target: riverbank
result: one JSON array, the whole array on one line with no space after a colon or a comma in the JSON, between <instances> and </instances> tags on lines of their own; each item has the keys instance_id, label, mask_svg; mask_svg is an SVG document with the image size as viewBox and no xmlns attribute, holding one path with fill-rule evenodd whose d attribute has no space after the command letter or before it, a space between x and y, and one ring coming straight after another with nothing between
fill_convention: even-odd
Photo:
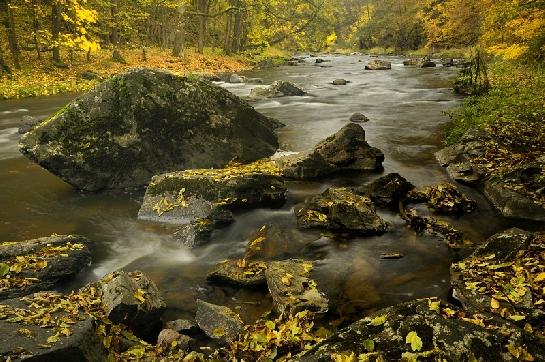
<instances>
[{"instance_id":1,"label":"riverbank","mask_svg":"<svg viewBox=\"0 0 545 362\"><path fill-rule=\"evenodd\" d=\"M102 50L88 61L81 56L73 61L69 66L61 68L53 66L48 58L38 61L33 58L22 64L21 69L13 71L11 75L0 76L0 99L18 99L30 97L45 96L68 93L78 93L87 91L103 80L134 67L150 67L168 70L180 74L215 74L225 72L238 72L249 69L259 64L277 64L286 58L289 54L276 49L270 49L262 53L228 56L209 51L202 55L189 50L184 57L174 57L169 50L163 50L156 48L148 48L144 59L142 49L123 50L123 57L127 63L116 62L112 59L110 50Z\"/></svg>"},{"instance_id":2,"label":"riverbank","mask_svg":"<svg viewBox=\"0 0 545 362\"><path fill-rule=\"evenodd\" d=\"M470 130L475 130L479 134L480 150L471 156L471 163L482 170L486 177L500 180L510 189L520 193L540 205L545 205L545 170L543 157L545 150L545 105L543 97L543 89L545 89L545 68L537 64L523 64L503 61L491 64L488 73L491 89L483 95L470 97L465 100L461 107L450 112L451 122L446 135L446 141L450 144L464 143L464 136Z\"/></svg>"}]
</instances>

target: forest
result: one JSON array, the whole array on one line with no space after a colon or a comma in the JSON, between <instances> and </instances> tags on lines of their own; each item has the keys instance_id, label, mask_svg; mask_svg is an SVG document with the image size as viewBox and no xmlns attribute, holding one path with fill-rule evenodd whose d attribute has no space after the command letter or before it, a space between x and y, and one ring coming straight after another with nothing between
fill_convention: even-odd
<instances>
[{"instance_id":1,"label":"forest","mask_svg":"<svg viewBox=\"0 0 545 362\"><path fill-rule=\"evenodd\" d=\"M193 361L227 362L545 361L545 0L0 0L0 347L0 361Z\"/></svg>"}]
</instances>

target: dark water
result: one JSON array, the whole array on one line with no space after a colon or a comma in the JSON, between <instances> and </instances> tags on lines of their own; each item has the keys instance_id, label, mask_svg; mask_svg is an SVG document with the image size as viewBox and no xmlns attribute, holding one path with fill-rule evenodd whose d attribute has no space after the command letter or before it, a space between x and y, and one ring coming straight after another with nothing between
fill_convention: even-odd
<instances>
[{"instance_id":1,"label":"dark water","mask_svg":"<svg viewBox=\"0 0 545 362\"><path fill-rule=\"evenodd\" d=\"M395 213L380 213L392 226L390 232L380 237L345 239L332 239L315 232L301 232L296 229L293 206L332 185L357 185L381 176L376 174L335 178L319 183L290 183L288 201L281 210L254 210L237 215L236 222L229 228L216 232L211 244L192 250L173 245L161 226L136 221L141 195L114 196L79 193L57 178L19 155L17 148L17 129L23 116L48 116L74 97L73 95L0 102L0 241L29 239L53 234L81 234L94 241L94 265L75 282L75 287L119 268L142 270L149 274L163 292L169 305L168 317L191 317L194 312L194 299L199 298L236 308L248 322L270 307L272 301L263 290L245 290L209 285L204 278L210 265L227 258L241 256L250 235L267 222L283 229L287 256L318 260L314 273L319 285L334 302L342 316L357 316L372 310L418 297L433 296L446 297L449 286L449 266L453 256L444 244L433 238L415 235ZM297 67L284 67L250 72L249 77L260 77L267 83L280 79L293 81L304 86L311 95L262 101L255 104L258 110L285 123L287 127L280 130L280 139L283 151L299 151L308 149L346 124L351 114L361 111L372 120L364 126L370 144L383 150L386 157L385 172L398 172L419 187L448 180L446 174L436 163L433 153L441 147L442 130L448 120L442 112L458 105L460 99L454 96L450 88L456 69L446 68L427 69L403 68L400 58L392 58L392 71L363 71L367 57L329 57L328 69L308 63ZM496 216L482 196L471 190L465 190L480 203L478 211L472 215L449 220L465 232L465 237L477 242L514 224ZM222 85L240 96L249 95L252 85ZM399 252L407 255L401 260L380 260L383 252ZM348 86L334 86L330 83L339 77L352 81Z\"/></svg>"}]
</instances>

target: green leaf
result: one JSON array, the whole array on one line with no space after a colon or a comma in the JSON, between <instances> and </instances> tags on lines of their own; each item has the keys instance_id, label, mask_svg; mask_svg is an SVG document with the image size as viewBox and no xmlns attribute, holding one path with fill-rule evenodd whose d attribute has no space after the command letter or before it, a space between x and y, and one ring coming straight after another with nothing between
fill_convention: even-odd
<instances>
[{"instance_id":1,"label":"green leaf","mask_svg":"<svg viewBox=\"0 0 545 362\"><path fill-rule=\"evenodd\" d=\"M410 331L406 337L406 343L411 345L412 352L413 351L419 351L423 348L423 343L421 339L415 331Z\"/></svg>"},{"instance_id":2,"label":"green leaf","mask_svg":"<svg viewBox=\"0 0 545 362\"><path fill-rule=\"evenodd\" d=\"M371 320L370 325L375 326L379 326L384 325L387 319L387 315L382 315L377 317L376 317Z\"/></svg>"},{"instance_id":3,"label":"green leaf","mask_svg":"<svg viewBox=\"0 0 545 362\"><path fill-rule=\"evenodd\" d=\"M363 343L364 348L369 352L373 352L375 348L375 342L372 340L371 340L367 339L369 340L364 340Z\"/></svg>"},{"instance_id":4,"label":"green leaf","mask_svg":"<svg viewBox=\"0 0 545 362\"><path fill-rule=\"evenodd\" d=\"M4 263L0 263L0 277L4 277L5 276L9 273L10 269L10 267L6 264Z\"/></svg>"}]
</instances>

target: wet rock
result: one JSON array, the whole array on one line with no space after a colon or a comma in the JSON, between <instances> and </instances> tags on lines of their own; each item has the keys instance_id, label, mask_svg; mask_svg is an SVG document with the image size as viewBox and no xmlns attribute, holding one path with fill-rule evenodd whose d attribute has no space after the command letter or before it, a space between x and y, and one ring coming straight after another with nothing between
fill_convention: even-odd
<instances>
[{"instance_id":1,"label":"wet rock","mask_svg":"<svg viewBox=\"0 0 545 362\"><path fill-rule=\"evenodd\" d=\"M355 113L350 117L350 121L353 122L359 123L360 122L368 122L369 120L369 118L363 114L361 113Z\"/></svg>"},{"instance_id":2,"label":"wet rock","mask_svg":"<svg viewBox=\"0 0 545 362\"><path fill-rule=\"evenodd\" d=\"M91 317L81 312L75 316L60 308L51 314L52 318L65 318L74 322L69 327L71 335L67 336L60 334L56 328L42 328L37 320L33 321L8 322L6 318L16 318L9 312L16 309L19 314L38 315L38 310L30 305L32 301L23 301L19 299L4 300L0 305L0 359L8 361L17 361L21 360L34 361L106 361L107 353L103 346L102 339L96 334L94 322ZM30 297L36 298L37 303L43 303L49 301L51 293L40 293Z\"/></svg>"},{"instance_id":3,"label":"wet rock","mask_svg":"<svg viewBox=\"0 0 545 362\"><path fill-rule=\"evenodd\" d=\"M187 335L190 336L194 334L198 328L198 326L192 321L181 319L177 319L179 320L170 321L165 323L164 325L164 329L168 329L173 330L181 334Z\"/></svg>"},{"instance_id":4,"label":"wet rock","mask_svg":"<svg viewBox=\"0 0 545 362\"><path fill-rule=\"evenodd\" d=\"M329 62L329 60L326 60L321 58L317 58L315 61L316 64L321 64L327 62Z\"/></svg>"},{"instance_id":5,"label":"wet rock","mask_svg":"<svg viewBox=\"0 0 545 362\"><path fill-rule=\"evenodd\" d=\"M453 297L460 301L465 308L474 313L497 314L505 318L520 322L523 327L527 323L533 326L540 325L545 317L545 312L538 301L542 298L544 283L540 276L544 269L539 262L540 256L545 244L543 236L536 235L517 228L513 228L493 236L475 250L471 256L451 266L451 282L453 289Z\"/></svg>"},{"instance_id":6,"label":"wet rock","mask_svg":"<svg viewBox=\"0 0 545 362\"><path fill-rule=\"evenodd\" d=\"M419 61L417 65L420 68L427 68L436 67L437 65L436 63L430 60L428 60L424 59L424 60Z\"/></svg>"},{"instance_id":7,"label":"wet rock","mask_svg":"<svg viewBox=\"0 0 545 362\"><path fill-rule=\"evenodd\" d=\"M21 121L22 125L19 127L18 132L20 134L24 134L28 132L35 126L45 119L44 117L40 117L24 116Z\"/></svg>"},{"instance_id":8,"label":"wet rock","mask_svg":"<svg viewBox=\"0 0 545 362\"><path fill-rule=\"evenodd\" d=\"M252 89L250 94L250 98L274 98L288 96L303 96L307 94L302 88L295 84L290 82L284 81L277 81L268 87L257 87Z\"/></svg>"},{"instance_id":9,"label":"wet rock","mask_svg":"<svg viewBox=\"0 0 545 362\"><path fill-rule=\"evenodd\" d=\"M410 191L414 189L414 186L403 177L396 173L391 173L372 182L370 184L359 187L354 190L356 194L363 196L365 195L370 197L374 204L380 207L386 207L398 210L399 206L399 201L404 199Z\"/></svg>"},{"instance_id":10,"label":"wet rock","mask_svg":"<svg viewBox=\"0 0 545 362\"><path fill-rule=\"evenodd\" d=\"M478 184L481 179L481 175L478 170L469 162L463 162L461 163L451 163L447 168L447 172L452 180L464 184L470 185L474 185Z\"/></svg>"},{"instance_id":11,"label":"wet rock","mask_svg":"<svg viewBox=\"0 0 545 362\"><path fill-rule=\"evenodd\" d=\"M445 67L452 67L456 65L453 58L444 58L446 59L442 59L442 66Z\"/></svg>"},{"instance_id":12,"label":"wet rock","mask_svg":"<svg viewBox=\"0 0 545 362\"><path fill-rule=\"evenodd\" d=\"M182 245L184 245L190 248L196 247L208 243L214 230L228 225L234 221L234 219L231 211L223 209L216 209L206 218L196 219L187 224L182 225L173 235L174 239L178 241Z\"/></svg>"},{"instance_id":13,"label":"wet rock","mask_svg":"<svg viewBox=\"0 0 545 362\"><path fill-rule=\"evenodd\" d=\"M439 162L442 167L446 167L454 163L458 163L466 160L464 153L464 146L459 144L446 147L435 153L435 157Z\"/></svg>"},{"instance_id":14,"label":"wet rock","mask_svg":"<svg viewBox=\"0 0 545 362\"><path fill-rule=\"evenodd\" d=\"M388 225L376 212L375 207L369 197L360 196L353 193L348 189L344 188L330 188L323 193L308 200L296 214L299 228L319 228L338 231L345 231L365 235L379 235L385 233L388 229Z\"/></svg>"},{"instance_id":15,"label":"wet rock","mask_svg":"<svg viewBox=\"0 0 545 362\"><path fill-rule=\"evenodd\" d=\"M484 182L484 193L488 199L493 205L504 217L526 219L540 221L545 221L545 206L536 203L520 193L509 188L501 182L496 180L488 180Z\"/></svg>"},{"instance_id":16,"label":"wet rock","mask_svg":"<svg viewBox=\"0 0 545 362\"><path fill-rule=\"evenodd\" d=\"M266 161L260 161L255 163L246 165L233 165L224 169L189 170L162 175L154 177L145 194L143 203L138 215L139 219L176 224L184 224L201 219L215 220L215 215L225 215L225 210L256 207L260 206L269 207L280 207L284 203L286 190L284 182L280 176L280 172L273 163Z\"/></svg>"},{"instance_id":17,"label":"wet rock","mask_svg":"<svg viewBox=\"0 0 545 362\"><path fill-rule=\"evenodd\" d=\"M412 202L417 203L422 202L426 202L429 209L437 213L449 215L461 215L465 213L471 213L476 209L477 205L475 201L465 196L455 185L448 183L444 183L417 190L413 190L408 195L408 199Z\"/></svg>"},{"instance_id":18,"label":"wet rock","mask_svg":"<svg viewBox=\"0 0 545 362\"><path fill-rule=\"evenodd\" d=\"M227 307L207 303L201 300L197 300L196 305L197 303L196 321L200 328L210 337L224 342L229 343L237 339L238 335L244 330L244 325L239 315L235 313Z\"/></svg>"},{"instance_id":19,"label":"wet rock","mask_svg":"<svg viewBox=\"0 0 545 362\"><path fill-rule=\"evenodd\" d=\"M297 360L302 362L339 360L344 356L353 356L357 359L374 358L387 361L410 360L429 360L457 361L472 360L495 361L514 361L518 359L509 352L519 351L521 355L525 352L533 356L537 360L545 359L545 350L542 344L515 325L495 320L487 321L486 327L456 318L444 318L444 309L456 312L456 308L433 299L423 299L380 310L340 331L298 357Z\"/></svg>"},{"instance_id":20,"label":"wet rock","mask_svg":"<svg viewBox=\"0 0 545 362\"><path fill-rule=\"evenodd\" d=\"M180 346L183 349L188 350L192 338L186 335L182 335L178 332L174 330L170 329L163 329L160 333L157 340L157 345L161 347L165 350L169 349L174 345Z\"/></svg>"},{"instance_id":21,"label":"wet rock","mask_svg":"<svg viewBox=\"0 0 545 362\"><path fill-rule=\"evenodd\" d=\"M251 261L266 261L287 259L292 255L299 255L310 242L315 240L313 237L307 237L298 230L279 225L267 224L261 227L249 237L247 246L245 251L244 258Z\"/></svg>"},{"instance_id":22,"label":"wet rock","mask_svg":"<svg viewBox=\"0 0 545 362\"><path fill-rule=\"evenodd\" d=\"M419 62L419 59L413 58L414 59L410 59L403 61L403 65L406 66L417 66Z\"/></svg>"},{"instance_id":23,"label":"wet rock","mask_svg":"<svg viewBox=\"0 0 545 362\"><path fill-rule=\"evenodd\" d=\"M102 294L102 302L107 316L114 324L123 324L130 328L136 336L150 342L155 342L157 336L161 329L162 324L161 317L167 307L155 283L144 274L137 272L126 273L122 271L108 275L98 282L99 287Z\"/></svg>"},{"instance_id":24,"label":"wet rock","mask_svg":"<svg viewBox=\"0 0 545 362\"><path fill-rule=\"evenodd\" d=\"M384 260L395 260L404 258L404 254L398 253L384 253L380 255L380 258Z\"/></svg>"},{"instance_id":25,"label":"wet rock","mask_svg":"<svg viewBox=\"0 0 545 362\"><path fill-rule=\"evenodd\" d=\"M378 60L374 60L368 63L365 67L366 70L390 70L391 68L391 63L387 61L380 60L376 59Z\"/></svg>"},{"instance_id":26,"label":"wet rock","mask_svg":"<svg viewBox=\"0 0 545 362\"><path fill-rule=\"evenodd\" d=\"M300 62L297 60L290 60L286 62L286 65L291 66L299 66Z\"/></svg>"},{"instance_id":27,"label":"wet rock","mask_svg":"<svg viewBox=\"0 0 545 362\"><path fill-rule=\"evenodd\" d=\"M335 85L339 86L340 85L347 85L349 82L347 80L343 79L337 79L333 81L332 84Z\"/></svg>"},{"instance_id":28,"label":"wet rock","mask_svg":"<svg viewBox=\"0 0 545 362\"><path fill-rule=\"evenodd\" d=\"M77 188L90 191L141 187L148 184L152 176L160 173L189 168L223 167L234 159L243 162L251 162L274 154L278 146L277 138L273 130L279 126L277 122L255 111L250 105L226 90L203 80L178 76L166 71L149 69L135 69L114 77L73 101L53 116L35 127L21 138L20 149L24 155Z\"/></svg>"},{"instance_id":29,"label":"wet rock","mask_svg":"<svg viewBox=\"0 0 545 362\"><path fill-rule=\"evenodd\" d=\"M335 134L317 144L312 151L303 153L298 155L290 156L280 158L275 161L282 171L283 177L298 179L310 179L325 176L343 171L375 171L381 169L384 156L382 152L378 149L370 146L365 139L365 131L361 126L354 123L349 123Z\"/></svg>"},{"instance_id":30,"label":"wet rock","mask_svg":"<svg viewBox=\"0 0 545 362\"><path fill-rule=\"evenodd\" d=\"M221 262L212 268L208 273L207 279L216 283L225 283L237 286L248 287L252 287L264 285L266 284L265 271L267 267L267 264L263 262L256 262L248 261L244 258L239 260L228 260Z\"/></svg>"},{"instance_id":31,"label":"wet rock","mask_svg":"<svg viewBox=\"0 0 545 362\"><path fill-rule=\"evenodd\" d=\"M55 236L11 243L0 243L0 300L17 297L43 290L53 289L57 284L74 276L91 263L91 254L88 248L90 241L82 236Z\"/></svg>"},{"instance_id":32,"label":"wet rock","mask_svg":"<svg viewBox=\"0 0 545 362\"><path fill-rule=\"evenodd\" d=\"M221 82L222 80L222 78L216 75L211 74L209 75L205 75L204 74L203 79L209 82Z\"/></svg>"},{"instance_id":33,"label":"wet rock","mask_svg":"<svg viewBox=\"0 0 545 362\"><path fill-rule=\"evenodd\" d=\"M318 290L316 282L309 278L309 274L313 267L313 263L309 261L295 260L279 261L270 263L266 271L267 284L273 300L276 310L280 313L296 313L303 310L307 310L319 313L325 313L328 309L328 300L323 293Z\"/></svg>"},{"instance_id":34,"label":"wet rock","mask_svg":"<svg viewBox=\"0 0 545 362\"><path fill-rule=\"evenodd\" d=\"M247 78L246 82L250 84L262 84L264 83L263 79L259 78Z\"/></svg>"},{"instance_id":35,"label":"wet rock","mask_svg":"<svg viewBox=\"0 0 545 362\"><path fill-rule=\"evenodd\" d=\"M247 79L247 78L243 76L239 76L238 74L232 74L229 78L229 83L236 84L245 83Z\"/></svg>"}]
</instances>

